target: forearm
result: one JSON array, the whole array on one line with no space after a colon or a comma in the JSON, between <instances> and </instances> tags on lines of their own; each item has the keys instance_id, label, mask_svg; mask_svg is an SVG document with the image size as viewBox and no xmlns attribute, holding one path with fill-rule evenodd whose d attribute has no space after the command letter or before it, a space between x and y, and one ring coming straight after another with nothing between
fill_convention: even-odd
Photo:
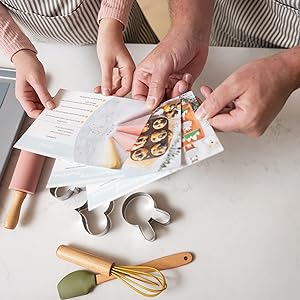
<instances>
[{"instance_id":1,"label":"forearm","mask_svg":"<svg viewBox=\"0 0 300 300\"><path fill-rule=\"evenodd\" d=\"M5 7L0 3L0 47L9 58L12 59L13 55L21 50L26 49L30 50L36 53L37 51L29 40L14 21L10 15Z\"/></svg>"},{"instance_id":2,"label":"forearm","mask_svg":"<svg viewBox=\"0 0 300 300\"><path fill-rule=\"evenodd\" d=\"M210 34L212 21L213 17L213 10L214 0L169 0L170 15L171 19L171 23L172 27L176 27L188 30L197 38L204 42L208 43Z\"/></svg>"}]
</instances>

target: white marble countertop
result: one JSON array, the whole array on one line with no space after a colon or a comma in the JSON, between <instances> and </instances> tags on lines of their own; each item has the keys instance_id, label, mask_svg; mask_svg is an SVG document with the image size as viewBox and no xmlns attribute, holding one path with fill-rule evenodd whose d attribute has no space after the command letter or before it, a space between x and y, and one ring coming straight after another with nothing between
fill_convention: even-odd
<instances>
[{"instance_id":1,"label":"white marble countertop","mask_svg":"<svg viewBox=\"0 0 300 300\"><path fill-rule=\"evenodd\" d=\"M25 199L18 228L13 232L0 228L0 274L1 300L29 299L58 300L56 285L62 277L78 268L55 257L55 250L59 244L71 244L107 258L114 258L118 263L134 264L181 251L193 251L196 261L185 267L165 272L169 288L158 298L163 299L223 299L264 300L299 299L300 291L300 148L300 91L292 95L286 106L264 136L258 140L234 134L218 134L226 150L222 154L145 187L141 190L151 193L156 199L158 206L171 213L172 223L166 227L156 225L158 239L151 243L144 240L140 233L121 219L122 200L118 200L111 216L113 224L110 232L103 237L91 237L83 230L79 217L73 208L84 202L84 193L64 202L53 199L44 188L51 163L46 166L37 194ZM37 46L50 79L50 89L53 94L59 88L91 91L99 81L100 73L94 46L76 47L41 44ZM206 68L194 87L196 94L201 83L208 83L214 87L240 65L260 56L272 54L273 50L253 49L211 48ZM113 281L98 287L91 293L80 299L142 299L120 282ZM15 152L0 186L0 221L2 225L13 194L7 190L16 160ZM147 45L130 45L129 48L136 61L140 61L153 46ZM8 62L1 56L0 66L9 66Z\"/></svg>"}]
</instances>

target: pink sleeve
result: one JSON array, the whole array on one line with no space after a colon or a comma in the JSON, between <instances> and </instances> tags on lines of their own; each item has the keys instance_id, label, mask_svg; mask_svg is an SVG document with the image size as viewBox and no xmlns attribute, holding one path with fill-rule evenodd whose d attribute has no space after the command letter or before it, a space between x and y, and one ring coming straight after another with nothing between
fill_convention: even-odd
<instances>
[{"instance_id":1,"label":"pink sleeve","mask_svg":"<svg viewBox=\"0 0 300 300\"><path fill-rule=\"evenodd\" d=\"M35 48L30 41L14 21L10 15L5 7L0 3L0 47L9 58L11 59L14 54L23 49L28 49L36 53L37 53Z\"/></svg>"},{"instance_id":2,"label":"pink sleeve","mask_svg":"<svg viewBox=\"0 0 300 300\"><path fill-rule=\"evenodd\" d=\"M130 11L132 6L133 0L102 0L101 2L101 6L98 17L98 23L104 18L113 18L121 22L124 26L124 29L127 25L128 19Z\"/></svg>"}]
</instances>

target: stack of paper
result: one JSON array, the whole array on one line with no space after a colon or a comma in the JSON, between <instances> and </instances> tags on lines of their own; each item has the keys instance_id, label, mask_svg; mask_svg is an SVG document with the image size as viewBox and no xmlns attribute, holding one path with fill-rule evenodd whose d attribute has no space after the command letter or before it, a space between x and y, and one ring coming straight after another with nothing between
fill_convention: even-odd
<instances>
[{"instance_id":1,"label":"stack of paper","mask_svg":"<svg viewBox=\"0 0 300 300\"><path fill-rule=\"evenodd\" d=\"M57 159L51 174L47 187L72 186L86 186L89 210L93 209L105 202L113 200L142 186L159 179L190 165L223 151L223 148L215 133L207 121L198 121L194 113L200 105L192 92L186 93L176 98L166 101L153 111L149 111L143 101L88 93L60 90L54 99L57 105L56 109L44 111L15 145L15 147Z\"/></svg>"}]
</instances>

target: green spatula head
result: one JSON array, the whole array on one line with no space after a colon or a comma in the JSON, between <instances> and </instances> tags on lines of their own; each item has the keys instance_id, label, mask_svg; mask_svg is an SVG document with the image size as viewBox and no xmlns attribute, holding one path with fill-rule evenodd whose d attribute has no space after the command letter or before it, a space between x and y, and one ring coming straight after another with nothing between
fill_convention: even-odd
<instances>
[{"instance_id":1,"label":"green spatula head","mask_svg":"<svg viewBox=\"0 0 300 300\"><path fill-rule=\"evenodd\" d=\"M58 285L58 289L59 295L61 299L67 299L87 294L91 291L96 287L96 277L94 273L84 270L80 270L71 273L67 275L60 281Z\"/></svg>"}]
</instances>

